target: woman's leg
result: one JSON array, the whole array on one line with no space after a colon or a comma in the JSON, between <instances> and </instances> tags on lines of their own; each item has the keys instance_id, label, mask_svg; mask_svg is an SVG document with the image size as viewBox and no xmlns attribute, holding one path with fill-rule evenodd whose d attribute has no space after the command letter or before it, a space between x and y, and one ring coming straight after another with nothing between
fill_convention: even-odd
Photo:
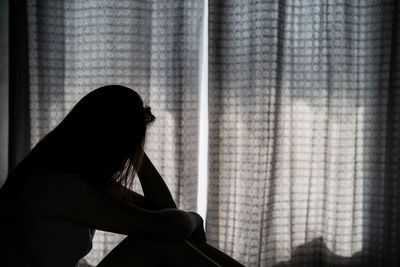
<instances>
[{"instance_id":1,"label":"woman's leg","mask_svg":"<svg viewBox=\"0 0 400 267\"><path fill-rule=\"evenodd\" d=\"M207 243L194 243L193 241L193 245L204 254L208 257L212 259L220 265L226 267L224 266L235 267L243 267L245 266L241 264L223 252L212 246Z\"/></svg>"},{"instance_id":2,"label":"woman's leg","mask_svg":"<svg viewBox=\"0 0 400 267\"><path fill-rule=\"evenodd\" d=\"M155 240L127 237L102 260L96 267L122 267L145 266L149 267L158 266L211 266L215 267L219 265L214 262L193 246L187 242L170 242Z\"/></svg>"}]
</instances>

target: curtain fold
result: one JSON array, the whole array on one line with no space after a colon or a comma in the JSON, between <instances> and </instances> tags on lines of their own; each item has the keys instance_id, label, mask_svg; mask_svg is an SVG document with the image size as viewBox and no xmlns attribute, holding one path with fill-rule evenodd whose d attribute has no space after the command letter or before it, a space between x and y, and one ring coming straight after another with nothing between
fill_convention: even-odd
<instances>
[{"instance_id":1,"label":"curtain fold","mask_svg":"<svg viewBox=\"0 0 400 267\"><path fill-rule=\"evenodd\" d=\"M207 223L207 236L212 243L248 266L398 266L399 236L399 134L399 22L397 1L240 1L222 1L210 0L209 9L209 119L209 187Z\"/></svg>"},{"instance_id":2,"label":"curtain fold","mask_svg":"<svg viewBox=\"0 0 400 267\"><path fill-rule=\"evenodd\" d=\"M45 134L56 126L79 99L92 90L106 84L121 84L133 88L142 96L145 103L150 105L157 119L148 132L145 150L166 181L177 204L181 208L195 210L197 194L197 173L199 66L203 5L201 1L99 1L95 0L79 1L62 1L28 0L29 60L29 77L31 140L32 147ZM97 231L93 244L93 250L86 258L89 263L95 264L121 240L122 236Z\"/></svg>"}]
</instances>

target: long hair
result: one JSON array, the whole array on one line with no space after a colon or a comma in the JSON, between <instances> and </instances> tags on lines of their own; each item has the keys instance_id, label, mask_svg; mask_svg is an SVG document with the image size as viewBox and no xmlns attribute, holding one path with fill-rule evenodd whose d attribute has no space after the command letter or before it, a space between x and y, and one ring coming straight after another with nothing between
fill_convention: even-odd
<instances>
[{"instance_id":1,"label":"long hair","mask_svg":"<svg viewBox=\"0 0 400 267\"><path fill-rule=\"evenodd\" d=\"M79 174L89 182L98 187L106 186L111 181L116 181L129 187L132 183L134 176L141 164L147 126L156 119L151 112L150 107L144 105L140 96L132 89L118 85L108 85L97 89L84 96L73 108L57 127L45 136L10 174L7 180L14 180L30 174L33 170L38 168L44 171L56 171Z\"/></svg>"}]
</instances>

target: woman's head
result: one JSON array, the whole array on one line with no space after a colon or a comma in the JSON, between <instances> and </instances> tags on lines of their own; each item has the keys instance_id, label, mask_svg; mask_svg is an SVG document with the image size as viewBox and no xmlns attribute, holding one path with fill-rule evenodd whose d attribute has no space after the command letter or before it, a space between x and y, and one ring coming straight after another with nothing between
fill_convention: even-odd
<instances>
[{"instance_id":1,"label":"woman's head","mask_svg":"<svg viewBox=\"0 0 400 267\"><path fill-rule=\"evenodd\" d=\"M42 168L48 167L59 170L80 173L93 183L99 185L103 185L112 178L119 182L127 184L131 182L135 172L140 166L142 157L146 131L147 126L155 119L149 107L143 105L141 97L133 90L123 86L115 85L109 85L97 89L84 96L58 126L39 142L32 152L36 158L35 162ZM38 163L39 158L43 161Z\"/></svg>"}]
</instances>

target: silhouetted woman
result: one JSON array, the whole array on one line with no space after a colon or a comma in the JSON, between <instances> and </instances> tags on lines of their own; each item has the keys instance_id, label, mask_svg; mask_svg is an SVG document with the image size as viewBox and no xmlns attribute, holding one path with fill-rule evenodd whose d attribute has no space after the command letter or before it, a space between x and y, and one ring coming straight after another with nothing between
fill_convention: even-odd
<instances>
[{"instance_id":1,"label":"silhouetted woman","mask_svg":"<svg viewBox=\"0 0 400 267\"><path fill-rule=\"evenodd\" d=\"M91 250L94 231L96 229L128 235L121 243L104 258L98 266L234 266L242 266L225 254L206 243L202 218L196 213L177 209L167 186L143 150L147 126L155 119L149 107L144 106L141 97L133 90L123 86L112 85L99 88L82 98L60 124L42 139L19 165L10 173L6 182L0 191L0 225L2 233L0 237L0 266L19 266L72 267ZM145 196L143 196L128 189L132 183L135 173L137 173Z\"/></svg>"}]
</instances>

